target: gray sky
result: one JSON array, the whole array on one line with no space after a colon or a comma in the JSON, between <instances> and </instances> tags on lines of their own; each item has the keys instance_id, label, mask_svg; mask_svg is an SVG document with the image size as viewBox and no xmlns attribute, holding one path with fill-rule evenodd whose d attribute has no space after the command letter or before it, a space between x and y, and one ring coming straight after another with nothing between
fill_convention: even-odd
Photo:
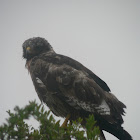
<instances>
[{"instance_id":1,"label":"gray sky","mask_svg":"<svg viewBox=\"0 0 140 140\"><path fill-rule=\"evenodd\" d=\"M25 39L38 36L46 38L53 47L56 52L62 54L72 57L80 62L90 69L106 82L117 97L119 99L127 105L126 115L124 118L125 123L123 125L128 132L133 136L134 140L139 140L139 131L140 105L139 101L140 97L140 52L140 2L133 0L90 0L26 0L22 1L16 0L0 0L0 61L0 124L2 124L7 116L6 110L13 109L14 105L19 105L21 107L27 104L29 100L33 100L35 99L40 102L34 89L30 76L25 68L25 62L22 58L22 44ZM117 139L105 132L107 140L115 140Z\"/></svg>"}]
</instances>

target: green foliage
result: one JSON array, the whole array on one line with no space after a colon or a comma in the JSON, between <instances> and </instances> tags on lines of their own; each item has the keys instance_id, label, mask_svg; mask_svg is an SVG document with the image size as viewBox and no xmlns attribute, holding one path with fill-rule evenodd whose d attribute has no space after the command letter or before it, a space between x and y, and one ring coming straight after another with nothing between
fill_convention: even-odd
<instances>
[{"instance_id":1,"label":"green foliage","mask_svg":"<svg viewBox=\"0 0 140 140\"><path fill-rule=\"evenodd\" d=\"M17 105L14 109L14 113L13 114L10 110L8 111L7 111L10 117L7 120L7 122L0 126L0 138L1 140L5 139L24 140L69 140L72 138L79 140L98 140L99 134L99 128L95 126L95 121L93 115L89 116L89 118L85 121L87 121L85 130L84 128L83 130L81 124L82 120L80 117L77 121L73 121L73 123L71 124L69 123L67 127L68 128L62 128L60 125L60 121L58 121L56 122L54 118L51 114L50 111L45 111L43 106L41 105L39 105L34 101L31 102L30 101L28 106L27 104L24 108L19 108ZM24 122L26 121L25 120L30 118L32 115L39 123L39 127L38 130Z\"/></svg>"}]
</instances>

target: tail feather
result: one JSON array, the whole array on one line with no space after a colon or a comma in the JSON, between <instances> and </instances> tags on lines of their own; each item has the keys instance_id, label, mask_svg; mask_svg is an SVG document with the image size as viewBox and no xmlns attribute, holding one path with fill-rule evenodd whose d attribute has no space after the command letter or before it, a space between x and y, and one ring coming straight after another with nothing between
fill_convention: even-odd
<instances>
[{"instance_id":1,"label":"tail feather","mask_svg":"<svg viewBox=\"0 0 140 140\"><path fill-rule=\"evenodd\" d=\"M131 136L127 131L122 128L124 127L119 126L119 127L115 125L110 124L110 127L109 124L106 128L102 129L110 133L116 137L120 140L133 140Z\"/></svg>"}]
</instances>

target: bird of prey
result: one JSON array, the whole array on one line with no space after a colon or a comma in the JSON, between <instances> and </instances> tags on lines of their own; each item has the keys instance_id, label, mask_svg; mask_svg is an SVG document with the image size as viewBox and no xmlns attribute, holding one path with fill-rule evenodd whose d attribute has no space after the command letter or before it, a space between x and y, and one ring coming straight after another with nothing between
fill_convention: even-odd
<instances>
[{"instance_id":1,"label":"bird of prey","mask_svg":"<svg viewBox=\"0 0 140 140\"><path fill-rule=\"evenodd\" d=\"M113 95L110 91L110 89L107 84L90 70L75 60L66 56L55 53L52 47L46 39L39 37L34 37L25 41L22 46L23 48L23 56L26 60L26 66L30 74L36 91L41 101L45 103L56 116L66 117L66 119L63 124L64 127L68 120L75 120L80 117L84 119L88 117L91 114L93 114L97 123L100 128L100 130L104 130L110 133L116 137L121 140L132 140L132 138L128 132L124 130L122 126L123 120L122 115L124 115L124 109L126 106Z\"/></svg>"}]
</instances>

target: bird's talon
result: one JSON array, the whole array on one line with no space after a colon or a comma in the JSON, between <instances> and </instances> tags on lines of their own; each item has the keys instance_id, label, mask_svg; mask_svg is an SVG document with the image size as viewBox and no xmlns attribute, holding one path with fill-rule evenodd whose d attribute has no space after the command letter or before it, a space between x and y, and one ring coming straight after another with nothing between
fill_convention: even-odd
<instances>
[{"instance_id":1,"label":"bird's talon","mask_svg":"<svg viewBox=\"0 0 140 140\"><path fill-rule=\"evenodd\" d=\"M69 113L61 126L62 128L66 128L67 127L67 123L70 117L70 115Z\"/></svg>"}]
</instances>

